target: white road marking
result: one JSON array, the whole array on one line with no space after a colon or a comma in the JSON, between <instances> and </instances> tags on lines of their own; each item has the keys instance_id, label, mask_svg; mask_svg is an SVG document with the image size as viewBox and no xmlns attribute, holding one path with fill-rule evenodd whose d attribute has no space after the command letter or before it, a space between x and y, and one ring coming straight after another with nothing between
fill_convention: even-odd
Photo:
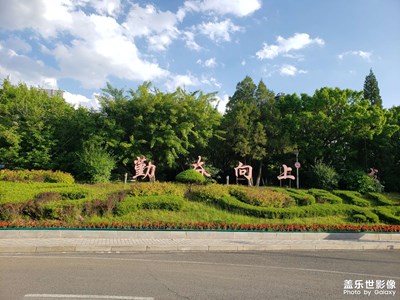
<instances>
[{"instance_id":1,"label":"white road marking","mask_svg":"<svg viewBox=\"0 0 400 300\"><path fill-rule=\"evenodd\" d=\"M142 297L122 296L100 295L80 295L58 294L28 294L23 297L25 298L54 299L101 299L122 300L154 300L154 298L150 297Z\"/></svg>"},{"instance_id":2,"label":"white road marking","mask_svg":"<svg viewBox=\"0 0 400 300\"><path fill-rule=\"evenodd\" d=\"M168 260L137 259L127 258L119 258L97 257L87 257L59 256L27 256L1 256L0 257L19 258L32 258L39 259L37 258L47 259L51 258L56 259L70 259L93 260L102 260L125 261L139 262L160 263L171 263L175 264L179 263L184 264L203 265L218 266L224 266L239 267L252 268L273 269L299 271L312 272L333 274L350 275L373 277L383 278L400 279L398 276L384 275L371 274L337 271L332 270L316 269L301 268L291 267L271 266L265 265L266 266L258 265L238 264L224 263L208 262L190 261Z\"/></svg>"}]
</instances>

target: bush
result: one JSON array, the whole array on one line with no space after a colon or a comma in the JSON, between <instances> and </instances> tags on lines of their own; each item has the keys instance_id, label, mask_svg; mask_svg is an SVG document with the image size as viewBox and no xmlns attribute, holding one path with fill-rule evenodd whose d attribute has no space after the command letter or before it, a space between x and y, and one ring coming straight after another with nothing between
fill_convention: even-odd
<instances>
[{"instance_id":1,"label":"bush","mask_svg":"<svg viewBox=\"0 0 400 300\"><path fill-rule=\"evenodd\" d=\"M377 215L368 209L369 208L353 206L352 208L353 214L353 216L357 214L360 214L365 216L368 222L374 223L378 223L379 222L379 218L378 215Z\"/></svg>"},{"instance_id":2,"label":"bush","mask_svg":"<svg viewBox=\"0 0 400 300\"><path fill-rule=\"evenodd\" d=\"M184 200L182 197L170 195L165 195L161 196L152 196L132 197L128 198L124 201L119 203L116 209L116 214L120 216L126 215L139 209L165 210L172 211L180 211L184 204Z\"/></svg>"},{"instance_id":3,"label":"bush","mask_svg":"<svg viewBox=\"0 0 400 300\"><path fill-rule=\"evenodd\" d=\"M381 220L387 223L396 225L400 224L400 217L396 216L393 210L395 210L385 207L378 207L376 208L375 209L376 214L377 213Z\"/></svg>"},{"instance_id":4,"label":"bush","mask_svg":"<svg viewBox=\"0 0 400 300\"><path fill-rule=\"evenodd\" d=\"M338 187L339 177L338 173L336 172L334 168L321 162L317 162L312 168L312 180L313 184L316 188L328 190L332 190L337 188Z\"/></svg>"},{"instance_id":5,"label":"bush","mask_svg":"<svg viewBox=\"0 0 400 300\"><path fill-rule=\"evenodd\" d=\"M235 197L241 201L252 205L266 207L288 207L296 203L294 201L288 194L285 193L257 187L234 186L230 188L230 194Z\"/></svg>"},{"instance_id":6,"label":"bush","mask_svg":"<svg viewBox=\"0 0 400 300\"><path fill-rule=\"evenodd\" d=\"M356 191L363 194L370 192L383 192L383 187L378 180L372 177L367 175L364 171L355 170L357 171L352 171L348 172L342 177L341 182L342 188L348 190Z\"/></svg>"},{"instance_id":7,"label":"bush","mask_svg":"<svg viewBox=\"0 0 400 300\"><path fill-rule=\"evenodd\" d=\"M71 174L59 171L45 170L0 170L0 180L6 181L17 182L40 182L59 183L74 184L74 179Z\"/></svg>"},{"instance_id":8,"label":"bush","mask_svg":"<svg viewBox=\"0 0 400 300\"><path fill-rule=\"evenodd\" d=\"M378 205L388 205L390 206L395 204L394 202L383 195L379 193L375 193L371 192L366 195L371 199L377 202Z\"/></svg>"},{"instance_id":9,"label":"bush","mask_svg":"<svg viewBox=\"0 0 400 300\"><path fill-rule=\"evenodd\" d=\"M99 183L108 182L111 176L111 172L115 166L115 161L113 157L102 147L101 143L91 140L84 144L83 150L78 154L77 153L78 158L77 167L80 179L92 183Z\"/></svg>"},{"instance_id":10,"label":"bush","mask_svg":"<svg viewBox=\"0 0 400 300\"><path fill-rule=\"evenodd\" d=\"M365 215L361 214L356 214L352 216L353 221L355 222L362 223L367 221L367 217Z\"/></svg>"},{"instance_id":11,"label":"bush","mask_svg":"<svg viewBox=\"0 0 400 300\"><path fill-rule=\"evenodd\" d=\"M304 205L308 205L315 204L316 200L314 196L307 193L306 191L302 190L287 188L289 189L278 188L274 188L273 190L287 194L295 200L297 205L303 206Z\"/></svg>"},{"instance_id":12,"label":"bush","mask_svg":"<svg viewBox=\"0 0 400 300\"><path fill-rule=\"evenodd\" d=\"M3 203L5 204L0 204L0 220L4 220L6 221L11 220L16 217L20 215L21 205L23 204L16 203L18 204L12 203Z\"/></svg>"},{"instance_id":13,"label":"bush","mask_svg":"<svg viewBox=\"0 0 400 300\"><path fill-rule=\"evenodd\" d=\"M342 202L343 202L341 198L325 190L319 189L310 189L309 188L308 193L314 196L316 200L317 203L325 203L327 202L331 204L342 204Z\"/></svg>"},{"instance_id":14,"label":"bush","mask_svg":"<svg viewBox=\"0 0 400 300\"><path fill-rule=\"evenodd\" d=\"M362 198L360 193L352 191L344 191L336 190L335 189L334 194L342 198L348 202L349 204L353 204L357 206L366 207L370 206L371 203L369 201Z\"/></svg>"},{"instance_id":15,"label":"bush","mask_svg":"<svg viewBox=\"0 0 400 300\"><path fill-rule=\"evenodd\" d=\"M88 202L85 203L83 209L83 214L90 216L95 215L104 216L110 214L116 214L118 209L118 204L124 200L127 195L127 191L118 191L108 195L106 200L102 200L96 199L92 201Z\"/></svg>"},{"instance_id":16,"label":"bush","mask_svg":"<svg viewBox=\"0 0 400 300\"><path fill-rule=\"evenodd\" d=\"M138 208L142 209L163 210L173 211L177 211L181 210L182 207L184 202L183 198L175 196L170 196L164 195L166 196L158 196L154 197L154 196L143 197L139 198Z\"/></svg>"},{"instance_id":17,"label":"bush","mask_svg":"<svg viewBox=\"0 0 400 300\"><path fill-rule=\"evenodd\" d=\"M176 181L184 183L195 184L200 184L205 182L206 181L203 175L196 171L192 169L188 169L190 170L186 170L180 173L176 176Z\"/></svg>"},{"instance_id":18,"label":"bush","mask_svg":"<svg viewBox=\"0 0 400 300\"><path fill-rule=\"evenodd\" d=\"M155 183L147 182L135 182L129 186L130 190L129 191L129 195L134 196L146 196L167 195L184 196L186 191L186 185L167 183L153 182Z\"/></svg>"}]
</instances>

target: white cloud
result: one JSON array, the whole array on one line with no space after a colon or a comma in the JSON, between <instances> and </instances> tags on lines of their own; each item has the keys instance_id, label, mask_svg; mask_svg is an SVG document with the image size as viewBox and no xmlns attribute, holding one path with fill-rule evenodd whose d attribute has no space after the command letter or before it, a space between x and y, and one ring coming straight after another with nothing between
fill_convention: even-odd
<instances>
[{"instance_id":1,"label":"white cloud","mask_svg":"<svg viewBox=\"0 0 400 300\"><path fill-rule=\"evenodd\" d=\"M298 70L295 66L291 65L282 65L279 71L281 76L295 76L298 74L305 74L308 72L304 70Z\"/></svg>"},{"instance_id":2,"label":"white cloud","mask_svg":"<svg viewBox=\"0 0 400 300\"><path fill-rule=\"evenodd\" d=\"M201 79L201 83L204 84L211 86L213 86L217 88L221 88L222 85L218 81L216 78L204 75L202 75Z\"/></svg>"},{"instance_id":3,"label":"white cloud","mask_svg":"<svg viewBox=\"0 0 400 300\"><path fill-rule=\"evenodd\" d=\"M39 47L44 54L52 56L58 63L58 71L44 66L44 63L20 55L11 48L7 53L7 60L3 57L2 69L25 82L38 81L42 77L70 78L80 81L85 88L98 88L103 86L110 76L132 80L151 80L168 76L169 72L163 69L155 62L150 62L144 59L136 46L134 37L138 35L146 35L152 48L160 51L169 45L177 32L174 27L176 21L174 15L169 12L160 12L149 6L144 8L134 5L127 19L129 21L137 15L140 21L135 30L127 30L135 24L127 22L123 27L113 16L94 14L87 14L78 8L89 6L103 14L116 14L120 8L119 1L93 1L82 0L78 1L62 0L43 1L34 0L30 1L3 1L0 13L0 28L15 30L31 29L43 38L46 43L38 43ZM43 45L48 43L52 45L50 49ZM153 20L155 24L149 25ZM24 60L26 65L22 66Z\"/></svg>"},{"instance_id":4,"label":"white cloud","mask_svg":"<svg viewBox=\"0 0 400 300\"><path fill-rule=\"evenodd\" d=\"M302 49L310 45L315 44L322 46L324 45L324 40L318 38L311 39L307 33L296 33L295 35L286 39L280 36L279 35L276 41L277 43L273 45L269 45L265 43L263 44L263 48L256 53L257 56L260 60L265 59L272 59L281 54L286 54L289 52Z\"/></svg>"},{"instance_id":5,"label":"white cloud","mask_svg":"<svg viewBox=\"0 0 400 300\"><path fill-rule=\"evenodd\" d=\"M194 38L194 33L190 31L184 31L183 34L183 38L185 41L187 49L188 48L192 50L194 50L199 51L201 48L196 42Z\"/></svg>"},{"instance_id":6,"label":"white cloud","mask_svg":"<svg viewBox=\"0 0 400 300\"><path fill-rule=\"evenodd\" d=\"M20 81L32 86L37 86L48 87L48 83L52 80L55 81L59 73L57 70L45 66L45 65L42 61L33 59L29 57L24 54L19 54L13 50L7 47L0 44L0 78L5 78L10 75L11 81L16 84ZM51 79L49 82L49 78Z\"/></svg>"},{"instance_id":7,"label":"white cloud","mask_svg":"<svg viewBox=\"0 0 400 300\"><path fill-rule=\"evenodd\" d=\"M166 89L171 92L172 91L177 90L175 89L179 87L184 88L190 86L196 86L200 84L200 82L197 78L190 74L186 75L179 75L171 76L169 80L165 83Z\"/></svg>"},{"instance_id":8,"label":"white cloud","mask_svg":"<svg viewBox=\"0 0 400 300\"><path fill-rule=\"evenodd\" d=\"M178 37L180 33L177 26L180 17L169 11L161 12L152 5L147 5L144 7L134 4L129 13L126 22L123 23L123 26L126 30L127 35L133 38L143 36L147 38L150 50L154 50L159 51L166 50L168 46L172 43L172 41Z\"/></svg>"},{"instance_id":9,"label":"white cloud","mask_svg":"<svg viewBox=\"0 0 400 300\"><path fill-rule=\"evenodd\" d=\"M339 60L343 60L345 57L350 56L357 56L369 62L371 61L372 52L370 52L358 50L359 51L350 51L344 52L340 54L337 56Z\"/></svg>"},{"instance_id":10,"label":"white cloud","mask_svg":"<svg viewBox=\"0 0 400 300\"><path fill-rule=\"evenodd\" d=\"M204 62L200 59L197 60L196 63L205 67L209 68L213 68L218 65L217 64L216 58L212 57L214 58L210 58L204 61Z\"/></svg>"},{"instance_id":11,"label":"white cloud","mask_svg":"<svg viewBox=\"0 0 400 300\"><path fill-rule=\"evenodd\" d=\"M209 58L211 59L207 59L204 63L205 66L209 68L213 68L217 65L216 58Z\"/></svg>"},{"instance_id":12,"label":"white cloud","mask_svg":"<svg viewBox=\"0 0 400 300\"><path fill-rule=\"evenodd\" d=\"M230 19L226 19L226 20L219 22L213 22L203 23L197 26L200 33L207 36L212 40L217 42L221 41L225 41L227 42L231 40L230 33L236 32L242 30L242 28L233 24L231 20Z\"/></svg>"},{"instance_id":13,"label":"white cloud","mask_svg":"<svg viewBox=\"0 0 400 300\"><path fill-rule=\"evenodd\" d=\"M184 2L184 8L188 11L205 12L209 12L214 13L220 15L230 14L239 17L244 17L250 15L259 9L260 9L262 4L260 0L217 0L219 1L211 0L192 0Z\"/></svg>"},{"instance_id":14,"label":"white cloud","mask_svg":"<svg viewBox=\"0 0 400 300\"><path fill-rule=\"evenodd\" d=\"M76 108L80 106L86 107L89 108L98 109L100 106L96 96L98 95L95 93L93 94L91 99L86 97L86 96L78 94L74 94L67 91L64 91L63 96L66 101L67 102L71 104Z\"/></svg>"},{"instance_id":15,"label":"white cloud","mask_svg":"<svg viewBox=\"0 0 400 300\"><path fill-rule=\"evenodd\" d=\"M244 58L241 62L241 65L244 66L246 65L246 61Z\"/></svg>"},{"instance_id":16,"label":"white cloud","mask_svg":"<svg viewBox=\"0 0 400 300\"><path fill-rule=\"evenodd\" d=\"M218 104L217 103L218 107L217 108L220 113L224 114L226 110L226 106L229 101L229 95L225 94L221 95L223 96L216 95L215 97L217 98Z\"/></svg>"},{"instance_id":17,"label":"white cloud","mask_svg":"<svg viewBox=\"0 0 400 300\"><path fill-rule=\"evenodd\" d=\"M91 3L98 13L102 14L102 15L106 14L112 16L116 16L120 13L121 5L120 0L100 0L95 1L92 1Z\"/></svg>"}]
</instances>

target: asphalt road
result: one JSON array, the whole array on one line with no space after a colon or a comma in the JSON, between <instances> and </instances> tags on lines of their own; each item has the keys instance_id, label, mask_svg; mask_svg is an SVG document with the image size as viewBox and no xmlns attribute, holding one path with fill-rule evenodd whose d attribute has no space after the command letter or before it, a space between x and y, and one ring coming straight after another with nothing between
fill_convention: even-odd
<instances>
[{"instance_id":1,"label":"asphalt road","mask_svg":"<svg viewBox=\"0 0 400 300\"><path fill-rule=\"evenodd\" d=\"M55 299L147 299L320 299L400 299L400 251L315 251L305 252L293 251L289 252L193 253L172 253L90 254L44 254L38 255L6 254L0 255L0 300L20 299L24 300ZM348 284L351 279L352 288L345 288L345 280ZM360 291L361 295L351 295Z\"/></svg>"}]
</instances>

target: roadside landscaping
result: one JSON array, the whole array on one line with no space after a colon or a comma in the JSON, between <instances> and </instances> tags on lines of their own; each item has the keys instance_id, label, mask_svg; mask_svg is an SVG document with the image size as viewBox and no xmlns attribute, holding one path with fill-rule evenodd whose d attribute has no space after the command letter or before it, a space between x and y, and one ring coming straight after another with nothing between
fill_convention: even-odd
<instances>
[{"instance_id":1,"label":"roadside landscaping","mask_svg":"<svg viewBox=\"0 0 400 300\"><path fill-rule=\"evenodd\" d=\"M343 232L400 232L400 198L398 194L384 194L370 193L364 194L348 191L330 191L313 189L307 190L286 189L273 187L251 187L213 184L188 186L180 183L140 183L77 184L69 182L34 182L27 180L23 182L5 181L3 178L0 182L0 228L98 228L134 230L234 230Z\"/></svg>"}]
</instances>

